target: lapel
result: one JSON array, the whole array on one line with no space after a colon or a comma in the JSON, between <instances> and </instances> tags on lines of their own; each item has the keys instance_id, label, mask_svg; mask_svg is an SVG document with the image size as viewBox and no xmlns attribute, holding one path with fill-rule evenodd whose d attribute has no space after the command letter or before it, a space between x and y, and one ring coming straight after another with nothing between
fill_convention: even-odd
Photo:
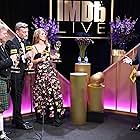
<instances>
[{"instance_id":1,"label":"lapel","mask_svg":"<svg viewBox=\"0 0 140 140\"><path fill-rule=\"evenodd\" d=\"M8 54L5 52L6 50L3 51L0 45L0 55L2 59L3 57L3 59L8 57Z\"/></svg>"},{"instance_id":2,"label":"lapel","mask_svg":"<svg viewBox=\"0 0 140 140\"><path fill-rule=\"evenodd\" d=\"M12 41L13 41L13 42L17 48L18 50L21 46L19 41L15 36Z\"/></svg>"}]
</instances>

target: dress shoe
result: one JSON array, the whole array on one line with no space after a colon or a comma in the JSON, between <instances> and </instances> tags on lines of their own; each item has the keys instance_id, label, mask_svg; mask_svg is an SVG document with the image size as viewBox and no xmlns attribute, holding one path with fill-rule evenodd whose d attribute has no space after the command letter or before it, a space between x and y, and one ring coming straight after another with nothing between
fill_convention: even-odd
<instances>
[{"instance_id":1,"label":"dress shoe","mask_svg":"<svg viewBox=\"0 0 140 140\"><path fill-rule=\"evenodd\" d=\"M58 127L62 125L62 123L59 123L55 121L52 123L52 126Z\"/></svg>"},{"instance_id":2,"label":"dress shoe","mask_svg":"<svg viewBox=\"0 0 140 140\"><path fill-rule=\"evenodd\" d=\"M62 125L63 124L63 120L62 119L58 119L58 118L54 120L52 124L54 126L58 127Z\"/></svg>"},{"instance_id":3,"label":"dress shoe","mask_svg":"<svg viewBox=\"0 0 140 140\"><path fill-rule=\"evenodd\" d=\"M15 124L15 128L23 129L26 130L33 129L33 127L29 122L25 122L23 123Z\"/></svg>"},{"instance_id":4,"label":"dress shoe","mask_svg":"<svg viewBox=\"0 0 140 140\"><path fill-rule=\"evenodd\" d=\"M12 132L8 130L6 130L5 133L6 135L10 135Z\"/></svg>"},{"instance_id":5,"label":"dress shoe","mask_svg":"<svg viewBox=\"0 0 140 140\"><path fill-rule=\"evenodd\" d=\"M135 126L130 128L131 131L140 131L140 124L136 124Z\"/></svg>"},{"instance_id":6,"label":"dress shoe","mask_svg":"<svg viewBox=\"0 0 140 140\"><path fill-rule=\"evenodd\" d=\"M0 140L11 140L9 137L8 138L4 132L0 135Z\"/></svg>"}]
</instances>

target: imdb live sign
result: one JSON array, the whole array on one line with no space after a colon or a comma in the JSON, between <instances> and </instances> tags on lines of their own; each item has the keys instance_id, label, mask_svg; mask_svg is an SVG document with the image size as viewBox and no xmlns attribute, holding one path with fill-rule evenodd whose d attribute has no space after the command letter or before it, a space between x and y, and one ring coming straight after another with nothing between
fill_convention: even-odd
<instances>
[{"instance_id":1,"label":"imdb live sign","mask_svg":"<svg viewBox=\"0 0 140 140\"><path fill-rule=\"evenodd\" d=\"M91 37L106 37L109 30L109 23L111 16L111 0L106 0L105 2L100 0L51 0L53 1L50 0L51 4L50 5L50 11L49 11L51 16L56 18L57 21L59 25L60 34L61 34L64 36L70 37L75 36L75 33L80 32L84 32L90 34Z\"/></svg>"}]
</instances>

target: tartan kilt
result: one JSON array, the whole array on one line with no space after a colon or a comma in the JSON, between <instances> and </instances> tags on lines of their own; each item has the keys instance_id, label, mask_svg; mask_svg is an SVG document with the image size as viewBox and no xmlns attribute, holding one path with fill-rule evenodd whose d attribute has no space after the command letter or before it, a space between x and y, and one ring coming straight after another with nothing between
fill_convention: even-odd
<instances>
[{"instance_id":1,"label":"tartan kilt","mask_svg":"<svg viewBox=\"0 0 140 140\"><path fill-rule=\"evenodd\" d=\"M9 102L8 98L9 100L9 97L7 91L7 82L1 79L0 80L0 112L2 112L8 109Z\"/></svg>"}]
</instances>

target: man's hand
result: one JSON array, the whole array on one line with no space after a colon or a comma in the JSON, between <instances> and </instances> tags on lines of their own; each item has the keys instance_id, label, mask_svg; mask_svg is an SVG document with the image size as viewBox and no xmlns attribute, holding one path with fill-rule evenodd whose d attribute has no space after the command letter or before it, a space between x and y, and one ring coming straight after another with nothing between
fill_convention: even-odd
<instances>
[{"instance_id":1,"label":"man's hand","mask_svg":"<svg viewBox=\"0 0 140 140\"><path fill-rule=\"evenodd\" d=\"M32 61L31 63L28 64L28 68L31 69L32 69L33 65Z\"/></svg>"},{"instance_id":2,"label":"man's hand","mask_svg":"<svg viewBox=\"0 0 140 140\"><path fill-rule=\"evenodd\" d=\"M14 54L9 57L11 58L13 62L17 61L17 54Z\"/></svg>"},{"instance_id":3,"label":"man's hand","mask_svg":"<svg viewBox=\"0 0 140 140\"><path fill-rule=\"evenodd\" d=\"M41 56L41 61L44 62L46 61L47 57L48 56L43 56L42 58Z\"/></svg>"},{"instance_id":4,"label":"man's hand","mask_svg":"<svg viewBox=\"0 0 140 140\"><path fill-rule=\"evenodd\" d=\"M139 77L140 75L140 71L136 71L136 76Z\"/></svg>"},{"instance_id":5,"label":"man's hand","mask_svg":"<svg viewBox=\"0 0 140 140\"><path fill-rule=\"evenodd\" d=\"M132 59L127 56L125 56L124 60L123 58L123 63L126 63L132 65Z\"/></svg>"},{"instance_id":6,"label":"man's hand","mask_svg":"<svg viewBox=\"0 0 140 140\"><path fill-rule=\"evenodd\" d=\"M60 54L59 53L55 53L55 54L50 56L52 60L53 59L60 59Z\"/></svg>"}]
</instances>

